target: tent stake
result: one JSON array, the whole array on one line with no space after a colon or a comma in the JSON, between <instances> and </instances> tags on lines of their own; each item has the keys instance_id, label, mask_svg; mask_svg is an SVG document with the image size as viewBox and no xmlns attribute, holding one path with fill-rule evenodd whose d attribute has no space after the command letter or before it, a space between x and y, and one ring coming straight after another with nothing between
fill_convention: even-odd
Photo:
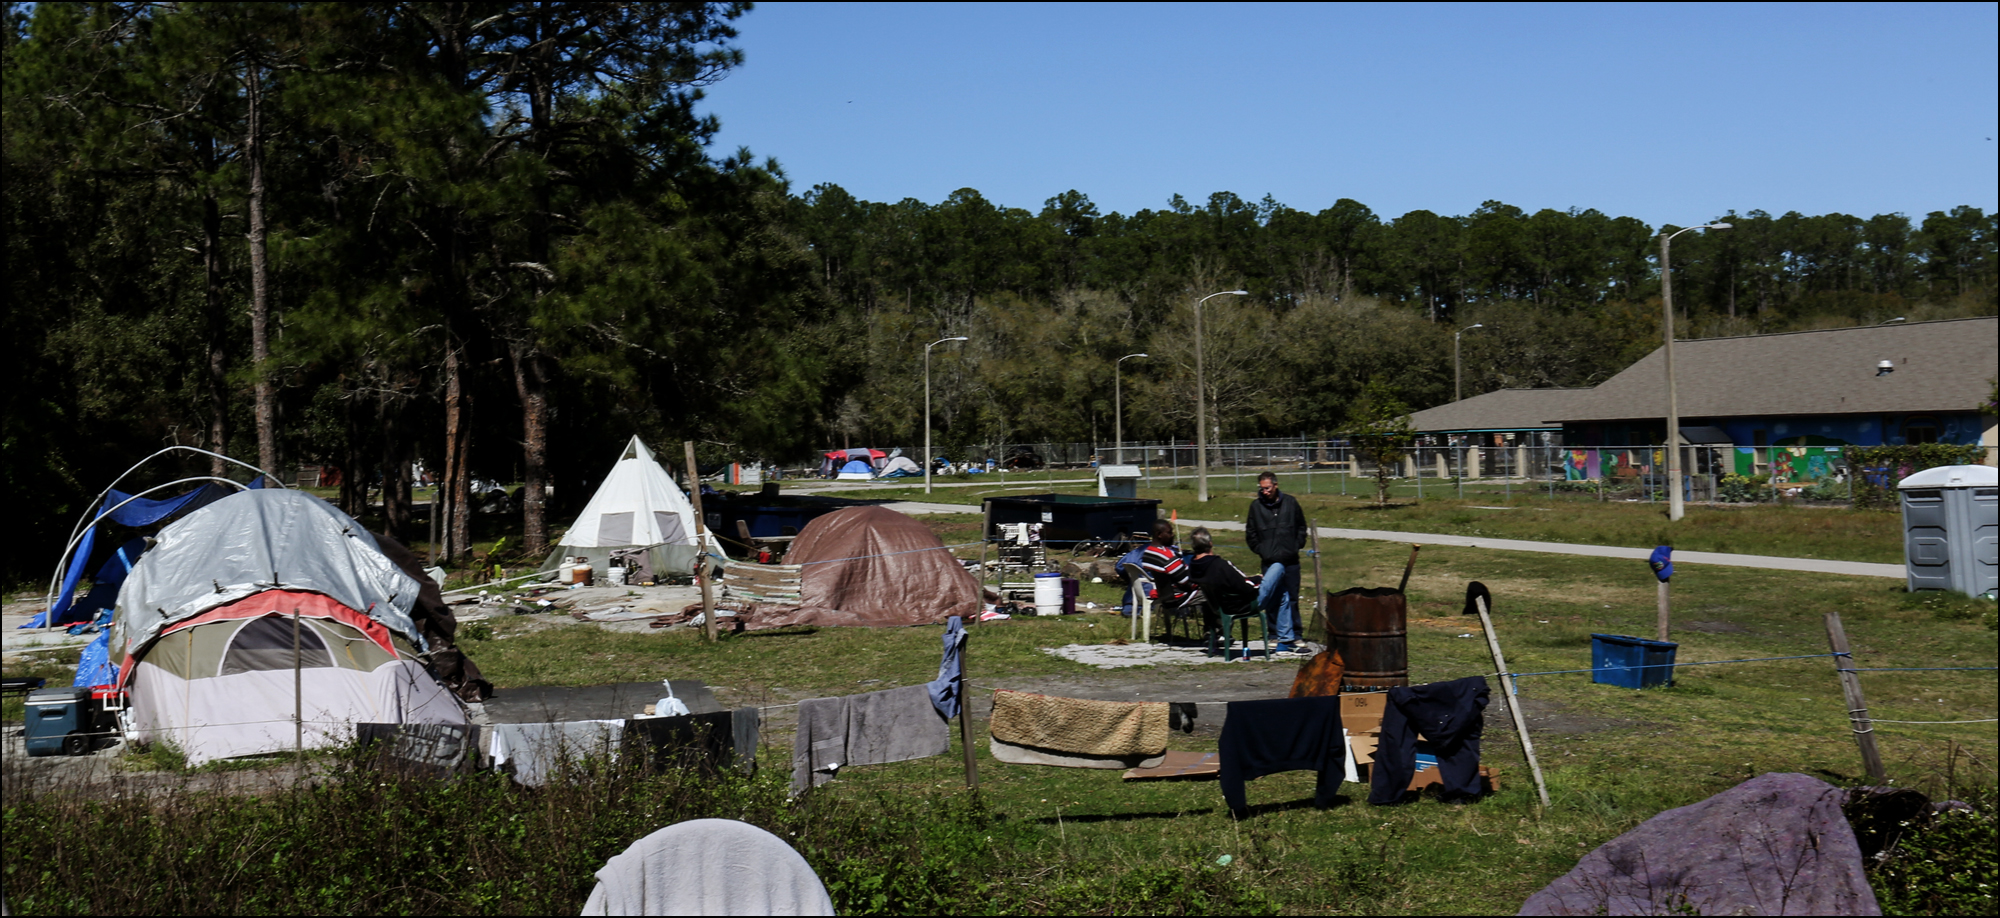
<instances>
[{"instance_id":1,"label":"tent stake","mask_svg":"<svg viewBox=\"0 0 2000 918\"><path fill-rule=\"evenodd\" d=\"M1504 703L1508 710L1518 735L1538 793L1539 801L1538 811L1545 810L1551 805L1542 772L1526 727L1525 718L1520 708L1511 674L1508 670L1490 617L1484 597L1476 597L1476 604L1489 647L1504 693Z\"/></svg>"},{"instance_id":2,"label":"tent stake","mask_svg":"<svg viewBox=\"0 0 2000 918\"><path fill-rule=\"evenodd\" d=\"M685 458L690 489L690 496L694 512L698 555L695 571L701 590L706 640L712 643L717 640L718 630L708 559L709 550L701 494L701 486L695 461L694 445L692 441L684 441Z\"/></svg>"}]
</instances>

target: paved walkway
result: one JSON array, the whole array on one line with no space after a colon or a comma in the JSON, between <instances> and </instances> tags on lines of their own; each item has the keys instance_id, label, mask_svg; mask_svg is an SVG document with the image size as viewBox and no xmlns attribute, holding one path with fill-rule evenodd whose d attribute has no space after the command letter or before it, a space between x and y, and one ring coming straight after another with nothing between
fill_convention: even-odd
<instances>
[{"instance_id":1,"label":"paved walkway","mask_svg":"<svg viewBox=\"0 0 2000 918\"><path fill-rule=\"evenodd\" d=\"M1509 551L1522 551L1647 561L1652 549L1554 543L1507 539L1467 537L1436 534L1319 527L1320 538L1371 540ZM1903 579L1906 575L1903 565L1710 552L1675 550L1675 564L1706 564L1776 570ZM910 514L978 512L978 508L965 505L911 502L896 502L886 506ZM1204 526L1212 530L1241 531L1245 525L1239 521L1211 521L1181 519L1182 525Z\"/></svg>"}]
</instances>

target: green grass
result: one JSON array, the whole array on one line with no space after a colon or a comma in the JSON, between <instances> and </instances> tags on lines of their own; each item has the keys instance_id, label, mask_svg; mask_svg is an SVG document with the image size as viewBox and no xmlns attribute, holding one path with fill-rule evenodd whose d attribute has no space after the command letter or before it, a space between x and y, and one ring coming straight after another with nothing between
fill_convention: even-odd
<instances>
[{"instance_id":1,"label":"green grass","mask_svg":"<svg viewBox=\"0 0 2000 918\"><path fill-rule=\"evenodd\" d=\"M1462 500L1448 482L1426 482L1422 500L1407 482L1395 486L1390 508L1376 508L1372 480L1352 479L1342 495L1338 476L1314 473L1309 493L1305 474L1280 474L1280 486L1297 499L1318 526L1643 548L1666 544L1688 550L1900 564L1903 557L1898 513L1784 505L1732 507L1689 504L1682 522L1668 522L1666 503L1600 501L1590 495L1514 487L1510 494L1496 484L1467 485ZM1255 493L1254 474L1210 476L1211 501L1199 502L1190 477L1139 490L1138 497L1162 500L1161 513L1176 512L1184 519L1242 520ZM862 493L840 492L841 496L977 504L985 497L1053 489L1066 494L1094 492L1089 484L1038 486L1031 482L935 490L926 496L920 488L876 488Z\"/></svg>"},{"instance_id":2,"label":"green grass","mask_svg":"<svg viewBox=\"0 0 2000 918\"><path fill-rule=\"evenodd\" d=\"M1640 692L1600 685L1579 674L1524 677L1521 692L1531 714L1555 720L1534 737L1556 806L1538 816L1524 764L1497 708L1490 709L1484 761L1502 770L1502 792L1469 807L1427 801L1385 810L1359 803L1314 810L1309 774L1276 775L1251 783L1252 819L1231 821L1213 781L1125 784L1116 772L1003 765L977 746L981 789L965 791L956 732L948 756L853 770L799 804L782 802L788 737L773 734L758 781L695 781L669 776L526 793L484 778L441 787L350 780L219 806L192 798L174 807L8 800L7 879L9 902L44 913L182 907L200 911L575 911L588 891L588 873L632 838L677 819L718 814L759 823L794 841L827 880L842 912L1508 913L1591 849L1664 809L1692 803L1766 771L1804 772L1838 784L1865 783L1832 662L1824 658L1681 668L1674 687ZM927 681L935 673L940 628L804 629L731 635L712 645L690 630L627 634L586 626L537 629L510 617L465 647L498 686L702 678L729 704L777 702ZM1824 613L1839 611L1861 667L1996 665L1993 603L1907 594L1892 580L1690 565L1672 584L1680 663L1826 653ZM1653 635L1655 585L1638 562L1431 546L1411 578L1409 653L1414 682L1492 672L1475 620L1458 615L1466 580L1479 579L1494 591L1495 626L1515 672L1587 668L1591 632ZM1042 652L1041 648L1124 636L1125 620L1099 614L974 626L968 672L977 696L997 678L1141 679L1158 673L1092 670ZM1894 783L1982 800L1996 783L1994 724L1883 725L1875 731ZM1863 673L1871 713L1892 720L1965 720L1995 716L1994 672ZM59 837L117 839L101 856L77 842L67 864L111 863L155 877L214 861L244 865L231 877L117 897L119 884L48 870L18 853ZM1994 910L1992 889L1930 853L1881 882L1890 908ZM1395 583L1408 550L1392 543L1338 542L1322 558L1326 589ZM283 871L270 854L315 838L311 870ZM977 528L972 517L925 517L948 542ZM1204 683L1220 684L1248 667L1274 664L1203 667ZM1213 740L1175 734L1175 748L1213 750ZM1225 535L1223 553L1243 563L1245 551ZM1112 593L1110 585L1090 584L1084 597Z\"/></svg>"}]
</instances>

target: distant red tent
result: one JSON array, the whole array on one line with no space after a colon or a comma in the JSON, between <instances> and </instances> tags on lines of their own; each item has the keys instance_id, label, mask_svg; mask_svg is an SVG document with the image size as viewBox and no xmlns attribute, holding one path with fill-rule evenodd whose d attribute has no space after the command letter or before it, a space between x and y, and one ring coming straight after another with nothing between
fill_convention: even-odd
<instances>
[{"instance_id":1,"label":"distant red tent","mask_svg":"<svg viewBox=\"0 0 2000 918\"><path fill-rule=\"evenodd\" d=\"M785 560L800 569L800 604L756 603L731 604L746 631L797 625L889 627L938 623L950 616L975 616L981 608L980 585L930 529L912 517L876 505L843 509L816 518L797 536Z\"/></svg>"}]
</instances>

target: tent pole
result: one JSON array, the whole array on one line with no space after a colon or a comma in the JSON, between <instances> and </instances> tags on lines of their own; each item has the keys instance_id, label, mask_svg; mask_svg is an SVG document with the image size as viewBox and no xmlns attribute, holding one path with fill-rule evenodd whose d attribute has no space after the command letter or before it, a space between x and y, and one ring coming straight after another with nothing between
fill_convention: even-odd
<instances>
[{"instance_id":1,"label":"tent pole","mask_svg":"<svg viewBox=\"0 0 2000 918\"><path fill-rule=\"evenodd\" d=\"M293 632L292 636L293 642L295 705L295 754L298 761L303 764L302 678L301 624L300 609L296 604L292 616Z\"/></svg>"},{"instance_id":2,"label":"tent pole","mask_svg":"<svg viewBox=\"0 0 2000 918\"><path fill-rule=\"evenodd\" d=\"M684 441L685 460L690 488L690 497L695 517L695 528L698 553L695 572L701 588L706 640L711 643L717 640L718 631L711 579L707 574L708 541L693 441Z\"/></svg>"}]
</instances>

